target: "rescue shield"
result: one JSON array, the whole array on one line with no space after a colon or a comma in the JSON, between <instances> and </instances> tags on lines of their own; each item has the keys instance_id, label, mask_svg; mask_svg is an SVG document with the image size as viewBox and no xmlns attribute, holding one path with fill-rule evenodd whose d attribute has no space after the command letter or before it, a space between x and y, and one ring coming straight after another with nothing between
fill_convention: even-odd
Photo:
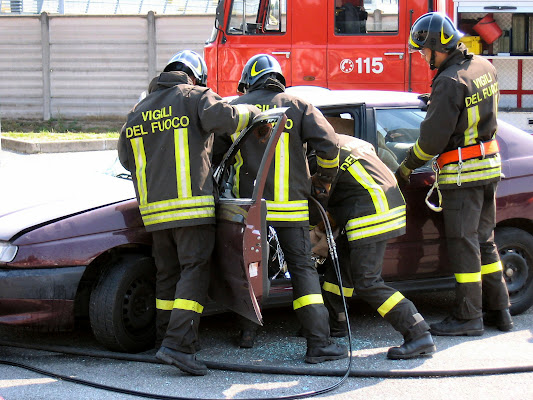
<instances>
[{"instance_id":1,"label":"rescue shield","mask_svg":"<svg viewBox=\"0 0 533 400\"><path fill-rule=\"evenodd\" d=\"M210 297L218 303L262 326L260 304L268 295L269 288L268 271L268 252L266 210L266 202L262 197L270 165L275 152L276 145L286 123L285 108L276 108L263 113L256 117L251 125L240 134L227 152L214 174L215 184L220 190L220 196L216 208L216 240L214 258L211 273ZM260 166L251 198L233 198L230 188L233 180L233 165L241 145L253 136L262 141L268 141Z\"/></svg>"}]
</instances>

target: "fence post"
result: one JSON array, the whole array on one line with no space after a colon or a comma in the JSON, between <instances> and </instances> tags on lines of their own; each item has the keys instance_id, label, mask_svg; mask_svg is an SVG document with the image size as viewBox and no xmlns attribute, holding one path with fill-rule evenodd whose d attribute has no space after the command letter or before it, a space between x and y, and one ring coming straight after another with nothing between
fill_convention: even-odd
<instances>
[{"instance_id":1,"label":"fence post","mask_svg":"<svg viewBox=\"0 0 533 400\"><path fill-rule=\"evenodd\" d=\"M50 47L49 24L49 18L47 13L43 12L40 17L41 25L41 36L42 58L43 93L43 120L49 120L51 117L51 98L50 69Z\"/></svg>"},{"instance_id":2,"label":"fence post","mask_svg":"<svg viewBox=\"0 0 533 400\"><path fill-rule=\"evenodd\" d=\"M148 34L147 42L148 50L147 48L148 56L148 84L156 76L157 68L157 51L156 32L155 15L153 11L149 11L147 15L147 36Z\"/></svg>"}]
</instances>

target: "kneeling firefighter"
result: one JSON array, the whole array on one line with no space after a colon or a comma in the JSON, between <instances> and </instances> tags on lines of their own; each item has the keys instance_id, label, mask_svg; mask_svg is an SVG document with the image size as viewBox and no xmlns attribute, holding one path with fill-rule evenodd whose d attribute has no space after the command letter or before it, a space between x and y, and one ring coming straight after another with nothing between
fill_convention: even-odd
<instances>
[{"instance_id":1,"label":"kneeling firefighter","mask_svg":"<svg viewBox=\"0 0 533 400\"><path fill-rule=\"evenodd\" d=\"M213 133L239 132L260 112L256 107L243 105L231 106L206 87L207 69L204 60L193 51L184 50L172 57L164 71L150 83L148 95L135 106L128 116L119 138L118 147L120 163L132 173L132 178L142 218L147 231L152 233L153 243L152 251L157 269L156 282L156 344L162 344L155 357L166 363L171 364L192 375L204 375L207 371L206 365L196 358L200 317L207 299L209 263L215 240L215 208L211 165Z\"/></svg>"},{"instance_id":2,"label":"kneeling firefighter","mask_svg":"<svg viewBox=\"0 0 533 400\"><path fill-rule=\"evenodd\" d=\"M398 291L386 285L381 276L382 266L387 240L405 234L406 218L405 201L392 172L378 157L372 145L354 137L339 134L340 156L340 167L331 189L327 210L334 226L337 224L342 232L336 240L343 286L339 287L334 269L330 259L325 262L324 282L322 288L324 300L329 312L331 335L341 337L347 335L346 317L341 296L350 297L355 293L372 307L404 337L404 343L398 347L393 347L388 350L387 357L393 359L406 359L433 353L437 351L429 331L429 326L411 301L407 299ZM318 223L311 233L314 254L327 258L328 252L323 223ZM311 223L319 221L312 212ZM313 156L310 156L310 165L313 166Z\"/></svg>"}]
</instances>

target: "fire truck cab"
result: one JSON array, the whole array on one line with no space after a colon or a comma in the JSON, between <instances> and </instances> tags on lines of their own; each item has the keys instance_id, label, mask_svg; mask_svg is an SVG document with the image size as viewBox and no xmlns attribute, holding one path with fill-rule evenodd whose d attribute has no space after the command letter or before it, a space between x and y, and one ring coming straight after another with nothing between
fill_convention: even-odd
<instances>
[{"instance_id":1,"label":"fire truck cab","mask_svg":"<svg viewBox=\"0 0 533 400\"><path fill-rule=\"evenodd\" d=\"M446 4L452 10L453 0L220 0L213 31L204 49L205 58L208 66L208 85L223 96L234 95L244 65L251 56L260 53L272 54L280 63L288 86L313 85L336 89L367 89L427 92L433 75L424 61L418 54L409 54L407 44L410 26L420 16L429 11L437 10L446 12Z\"/></svg>"}]
</instances>

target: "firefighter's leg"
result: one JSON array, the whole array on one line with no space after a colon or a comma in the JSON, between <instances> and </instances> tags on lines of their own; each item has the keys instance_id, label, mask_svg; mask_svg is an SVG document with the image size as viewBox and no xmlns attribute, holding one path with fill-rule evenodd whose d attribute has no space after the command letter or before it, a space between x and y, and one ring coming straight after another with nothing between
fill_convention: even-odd
<instances>
[{"instance_id":1,"label":"firefighter's leg","mask_svg":"<svg viewBox=\"0 0 533 400\"><path fill-rule=\"evenodd\" d=\"M324 264L324 281L322 285L322 293L325 305L329 313L330 335L334 337L343 337L348 334L346 324L347 318L342 300L341 293L347 298L351 298L354 294L350 268L350 255L346 235L340 235L336 241L336 248L341 272L342 284L342 291L339 285L337 275L330 256Z\"/></svg>"},{"instance_id":2,"label":"firefighter's leg","mask_svg":"<svg viewBox=\"0 0 533 400\"><path fill-rule=\"evenodd\" d=\"M484 320L487 325L494 325L503 331L508 331L513 328L513 324L509 309L510 305L508 291L503 275L502 264L500 260L498 250L494 242L494 232L496 216L495 197L497 183L492 183L484 186L484 201L481 213L478 231L481 256L481 273L483 298Z\"/></svg>"},{"instance_id":3,"label":"firefighter's leg","mask_svg":"<svg viewBox=\"0 0 533 400\"><path fill-rule=\"evenodd\" d=\"M328 318L328 312L323 301L318 274L311 259L311 245L308 227L277 227L276 231L287 263L293 288L293 307L302 327L302 333L307 341L307 351L305 360L310 363L315 363L347 357L347 348L330 341L330 336Z\"/></svg>"},{"instance_id":4,"label":"firefighter's leg","mask_svg":"<svg viewBox=\"0 0 533 400\"><path fill-rule=\"evenodd\" d=\"M388 354L389 358L410 358L433 353L435 349L429 330L429 326L411 301L407 299L398 291L386 285L381 276L383 259L386 247L386 241L359 245L355 243L351 245L350 254L353 283L355 291L359 297L365 301L373 308L405 338L402 346L390 349Z\"/></svg>"},{"instance_id":5,"label":"firefighter's leg","mask_svg":"<svg viewBox=\"0 0 533 400\"><path fill-rule=\"evenodd\" d=\"M479 246L478 229L483 202L483 187L478 187L442 190L443 204L443 213L450 263L456 279L455 302L452 315L439 323L431 325L431 332L436 335L449 335L453 336L460 335L477 336L483 334L481 272L481 258Z\"/></svg>"},{"instance_id":6,"label":"firefighter's leg","mask_svg":"<svg viewBox=\"0 0 533 400\"><path fill-rule=\"evenodd\" d=\"M156 338L155 347L159 348L164 338L173 307L176 285L180 276L180 266L172 229L159 230L152 233L153 242L152 249L152 254L154 258L157 269L156 280Z\"/></svg>"},{"instance_id":7,"label":"firefighter's leg","mask_svg":"<svg viewBox=\"0 0 533 400\"><path fill-rule=\"evenodd\" d=\"M176 286L172 311L166 334L161 348L156 357L167 363L172 364L186 372L196 375L204 375L207 370L205 364L195 359L195 355L198 344L198 329L201 315L207 299L209 271L209 260L214 247L215 233L214 225L201 225L189 227L175 228L174 233L174 238L178 251L179 262L181 266L181 276Z\"/></svg>"}]
</instances>

